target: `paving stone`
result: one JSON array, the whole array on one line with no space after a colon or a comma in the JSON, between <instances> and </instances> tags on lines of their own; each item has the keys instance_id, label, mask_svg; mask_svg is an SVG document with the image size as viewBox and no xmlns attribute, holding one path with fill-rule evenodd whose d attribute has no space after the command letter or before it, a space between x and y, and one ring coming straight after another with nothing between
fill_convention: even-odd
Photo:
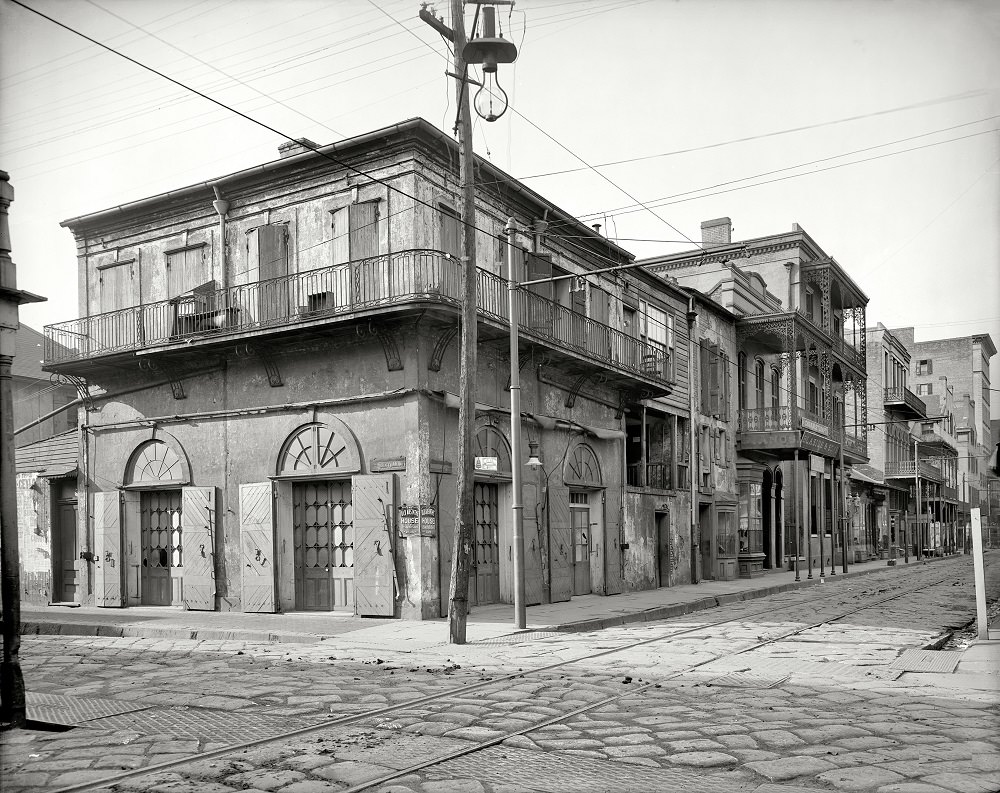
<instances>
[{"instance_id":1,"label":"paving stone","mask_svg":"<svg viewBox=\"0 0 1000 793\"><path fill-rule=\"evenodd\" d=\"M524 735L517 735L508 738L503 742L502 746L509 746L515 748L519 748L535 750L539 749L538 745L530 738Z\"/></svg>"},{"instance_id":2,"label":"paving stone","mask_svg":"<svg viewBox=\"0 0 1000 793\"><path fill-rule=\"evenodd\" d=\"M769 751L754 749L732 749L728 752L734 755L742 761L746 763L757 761L775 759L780 758L779 754Z\"/></svg>"},{"instance_id":3,"label":"paving stone","mask_svg":"<svg viewBox=\"0 0 1000 793\"><path fill-rule=\"evenodd\" d=\"M851 768L842 768L818 774L816 778L827 783L840 790L863 791L874 787L904 780L903 776L890 770L874 767L859 766Z\"/></svg>"},{"instance_id":4,"label":"paving stone","mask_svg":"<svg viewBox=\"0 0 1000 793\"><path fill-rule=\"evenodd\" d=\"M896 745L898 743L893 739L880 736L875 736L868 735L859 737L835 739L833 743L844 748L854 750L865 749L869 749Z\"/></svg>"},{"instance_id":5,"label":"paving stone","mask_svg":"<svg viewBox=\"0 0 1000 793\"><path fill-rule=\"evenodd\" d=\"M736 734L730 735L720 735L716 736L716 740L723 746L728 748L753 749L757 749L757 743L751 735Z\"/></svg>"},{"instance_id":6,"label":"paving stone","mask_svg":"<svg viewBox=\"0 0 1000 793\"><path fill-rule=\"evenodd\" d=\"M341 761L321 769L313 770L313 775L332 782L341 782L351 786L360 784L383 776L392 773L394 769L376 764L353 761Z\"/></svg>"},{"instance_id":7,"label":"paving stone","mask_svg":"<svg viewBox=\"0 0 1000 793\"><path fill-rule=\"evenodd\" d=\"M440 782L424 782L420 789L426 793L485 793L486 789L480 781L473 779L450 779Z\"/></svg>"},{"instance_id":8,"label":"paving stone","mask_svg":"<svg viewBox=\"0 0 1000 793\"><path fill-rule=\"evenodd\" d=\"M99 769L129 770L142 767L146 764L144 756L140 756L124 754L108 754L97 757L92 764L92 768Z\"/></svg>"},{"instance_id":9,"label":"paving stone","mask_svg":"<svg viewBox=\"0 0 1000 793\"><path fill-rule=\"evenodd\" d=\"M638 756L618 756L610 758L616 762L621 762L650 767L660 768L661 764L650 758Z\"/></svg>"},{"instance_id":10,"label":"paving stone","mask_svg":"<svg viewBox=\"0 0 1000 793\"><path fill-rule=\"evenodd\" d=\"M745 765L766 778L774 782L790 780L800 776L813 775L835 769L833 764L820 758L804 756L795 756L769 760L750 762Z\"/></svg>"},{"instance_id":11,"label":"paving stone","mask_svg":"<svg viewBox=\"0 0 1000 793\"><path fill-rule=\"evenodd\" d=\"M710 751L694 751L670 755L668 759L673 764L687 766L704 768L730 765L738 762L737 758L731 755L720 752Z\"/></svg>"},{"instance_id":12,"label":"paving stone","mask_svg":"<svg viewBox=\"0 0 1000 793\"><path fill-rule=\"evenodd\" d=\"M657 740L664 742L679 740L694 739L699 739L702 737L701 733L695 730L680 730L676 731L657 732L656 735Z\"/></svg>"},{"instance_id":13,"label":"paving stone","mask_svg":"<svg viewBox=\"0 0 1000 793\"><path fill-rule=\"evenodd\" d=\"M954 791L934 785L916 782L903 782L899 783L891 783L877 789L877 793L954 793Z\"/></svg>"},{"instance_id":14,"label":"paving stone","mask_svg":"<svg viewBox=\"0 0 1000 793\"><path fill-rule=\"evenodd\" d=\"M920 781L963 793L996 793L1000 788L1000 773L971 773L965 774L952 771L923 776Z\"/></svg>"},{"instance_id":15,"label":"paving stone","mask_svg":"<svg viewBox=\"0 0 1000 793\"><path fill-rule=\"evenodd\" d=\"M653 745L644 745L640 746L628 746L608 747L604 750L609 757L616 759L627 757L654 757L666 755L666 750L659 746Z\"/></svg>"},{"instance_id":16,"label":"paving stone","mask_svg":"<svg viewBox=\"0 0 1000 793\"><path fill-rule=\"evenodd\" d=\"M289 770L279 770L259 769L226 777L224 782L238 789L251 786L266 791L274 791L305 778L305 774L299 771Z\"/></svg>"},{"instance_id":17,"label":"paving stone","mask_svg":"<svg viewBox=\"0 0 1000 793\"><path fill-rule=\"evenodd\" d=\"M309 753L287 758L283 761L283 765L288 766L301 771L307 772L330 765L336 762L333 756L329 754L316 754Z\"/></svg>"},{"instance_id":18,"label":"paving stone","mask_svg":"<svg viewBox=\"0 0 1000 793\"><path fill-rule=\"evenodd\" d=\"M692 739L666 742L666 745L674 752L679 753L705 751L712 751L726 748L723 744L717 741L706 739Z\"/></svg>"},{"instance_id":19,"label":"paving stone","mask_svg":"<svg viewBox=\"0 0 1000 793\"><path fill-rule=\"evenodd\" d=\"M335 793L344 789L344 786L338 783L320 780L303 780L293 783L281 789L278 793Z\"/></svg>"},{"instance_id":20,"label":"paving stone","mask_svg":"<svg viewBox=\"0 0 1000 793\"><path fill-rule=\"evenodd\" d=\"M785 748L802 745L807 743L794 734L790 732L782 730L766 730L751 733L752 737L759 743L770 747Z\"/></svg>"},{"instance_id":21,"label":"paving stone","mask_svg":"<svg viewBox=\"0 0 1000 793\"><path fill-rule=\"evenodd\" d=\"M980 770L985 771L1000 771L1000 753L977 753L972 756L970 763Z\"/></svg>"},{"instance_id":22,"label":"paving stone","mask_svg":"<svg viewBox=\"0 0 1000 793\"><path fill-rule=\"evenodd\" d=\"M470 726L454 729L444 733L445 737L468 740L475 742L490 740L502 737L507 734L507 732L480 726Z\"/></svg>"}]
</instances>

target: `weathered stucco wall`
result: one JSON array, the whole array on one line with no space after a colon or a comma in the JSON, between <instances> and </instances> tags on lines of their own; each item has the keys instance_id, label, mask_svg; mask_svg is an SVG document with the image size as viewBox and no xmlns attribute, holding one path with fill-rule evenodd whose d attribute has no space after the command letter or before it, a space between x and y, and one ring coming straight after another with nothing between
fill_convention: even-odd
<instances>
[{"instance_id":1,"label":"weathered stucco wall","mask_svg":"<svg viewBox=\"0 0 1000 793\"><path fill-rule=\"evenodd\" d=\"M16 486L21 595L23 600L28 603L44 605L51 601L51 540L50 490L49 480L34 473L16 474Z\"/></svg>"}]
</instances>

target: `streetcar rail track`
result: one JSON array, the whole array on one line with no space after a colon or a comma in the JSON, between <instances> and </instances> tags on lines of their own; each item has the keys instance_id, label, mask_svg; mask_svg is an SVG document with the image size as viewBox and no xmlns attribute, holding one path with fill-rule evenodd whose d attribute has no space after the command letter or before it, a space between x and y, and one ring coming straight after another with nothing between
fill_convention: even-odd
<instances>
[{"instance_id":1,"label":"streetcar rail track","mask_svg":"<svg viewBox=\"0 0 1000 793\"><path fill-rule=\"evenodd\" d=\"M358 713L347 714L281 733L126 771L110 776L60 788L54 793L78 793L111 786L127 780L171 770L194 761L210 760L294 738L352 725L461 695L514 680L676 638L714 629L730 623L777 614L773 607L665 633L574 657L476 682L467 682L449 689ZM532 732L661 685L665 681L675 679L721 659L737 656L790 638L828 623L835 622L860 612L941 584L954 576L948 575L931 582L897 592L775 636L769 636L744 647L719 654L663 676L657 682L641 683L622 692L582 706L573 710L497 736L472 743L467 747L435 757L346 789L343 793L357 793L392 781L406 775L496 746L514 737ZM829 594L804 599L786 608L800 608L816 602L829 599Z\"/></svg>"}]
</instances>

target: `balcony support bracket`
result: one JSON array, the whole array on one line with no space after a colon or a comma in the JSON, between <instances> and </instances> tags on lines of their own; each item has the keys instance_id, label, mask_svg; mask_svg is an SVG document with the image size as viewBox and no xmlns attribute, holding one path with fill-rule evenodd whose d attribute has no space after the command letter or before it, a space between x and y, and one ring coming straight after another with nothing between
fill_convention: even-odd
<instances>
[{"instance_id":1,"label":"balcony support bracket","mask_svg":"<svg viewBox=\"0 0 1000 793\"><path fill-rule=\"evenodd\" d=\"M161 374L166 377L170 385L174 399L179 400L187 398L181 380L182 372L174 367L161 361L155 361L143 358L139 362L139 369Z\"/></svg>"},{"instance_id":2,"label":"balcony support bracket","mask_svg":"<svg viewBox=\"0 0 1000 793\"><path fill-rule=\"evenodd\" d=\"M53 384L60 385L72 385L75 389L79 398L83 404L86 411L92 411L94 407L93 401L90 395L89 388L84 378L73 375L63 374L54 374L50 376L50 380Z\"/></svg>"},{"instance_id":3,"label":"balcony support bracket","mask_svg":"<svg viewBox=\"0 0 1000 793\"><path fill-rule=\"evenodd\" d=\"M593 372L588 372L578 377L574 383L570 386L564 403L566 408L573 408L576 400L584 384L591 379L597 384L607 382L607 378L599 373Z\"/></svg>"},{"instance_id":4,"label":"balcony support bracket","mask_svg":"<svg viewBox=\"0 0 1000 793\"><path fill-rule=\"evenodd\" d=\"M457 322L456 324L448 327L442 331L439 335L428 364L429 371L439 372L442 366L444 354L457 334L459 329Z\"/></svg>"},{"instance_id":5,"label":"balcony support bracket","mask_svg":"<svg viewBox=\"0 0 1000 793\"><path fill-rule=\"evenodd\" d=\"M259 345L245 344L240 344L236 349L236 355L239 357L257 357L263 365L267 376L270 387L279 387L283 386L283 380L276 362L271 355L269 350Z\"/></svg>"}]
</instances>

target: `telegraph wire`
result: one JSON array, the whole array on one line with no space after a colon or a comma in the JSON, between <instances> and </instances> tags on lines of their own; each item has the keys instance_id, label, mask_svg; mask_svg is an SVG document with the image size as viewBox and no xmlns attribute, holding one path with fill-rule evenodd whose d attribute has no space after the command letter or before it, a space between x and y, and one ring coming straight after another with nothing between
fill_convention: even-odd
<instances>
[{"instance_id":1,"label":"telegraph wire","mask_svg":"<svg viewBox=\"0 0 1000 793\"><path fill-rule=\"evenodd\" d=\"M986 92L979 90L905 105L808 125L780 130L692 147L602 163L593 167L603 168L714 149L736 144L817 129L923 107L982 96ZM523 180L535 179L583 171L587 168L572 168L518 177Z\"/></svg>"}]
</instances>

